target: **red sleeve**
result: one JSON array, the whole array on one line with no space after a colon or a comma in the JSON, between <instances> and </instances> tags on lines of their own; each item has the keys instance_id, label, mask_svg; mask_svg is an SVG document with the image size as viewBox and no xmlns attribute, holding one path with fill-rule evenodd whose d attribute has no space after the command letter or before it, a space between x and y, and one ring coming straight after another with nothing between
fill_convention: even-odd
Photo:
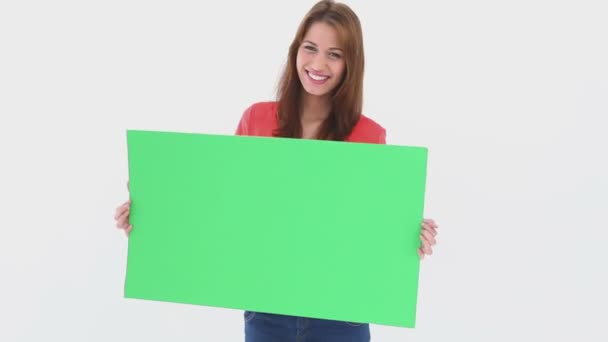
<instances>
[{"instance_id":1,"label":"red sleeve","mask_svg":"<svg viewBox=\"0 0 608 342\"><path fill-rule=\"evenodd\" d=\"M386 131L385 129L381 129L381 131L379 135L378 142L380 144L386 144Z\"/></svg>"},{"instance_id":2,"label":"red sleeve","mask_svg":"<svg viewBox=\"0 0 608 342\"><path fill-rule=\"evenodd\" d=\"M249 127L250 121L253 105L252 105L245 110L240 120L237 128L235 134L238 135L249 135Z\"/></svg>"}]
</instances>

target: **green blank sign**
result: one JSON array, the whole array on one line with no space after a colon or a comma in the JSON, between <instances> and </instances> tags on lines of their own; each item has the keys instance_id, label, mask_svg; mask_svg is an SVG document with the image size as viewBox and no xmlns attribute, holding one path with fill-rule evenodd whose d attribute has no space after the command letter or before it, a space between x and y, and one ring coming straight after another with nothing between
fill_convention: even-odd
<instances>
[{"instance_id":1,"label":"green blank sign","mask_svg":"<svg viewBox=\"0 0 608 342\"><path fill-rule=\"evenodd\" d=\"M419 264L417 253L423 212L427 155L426 148L295 139L213 135L143 131L127 131L131 201L131 222L135 226L130 236L125 291L125 297L326 319L410 327L415 325Z\"/></svg>"}]
</instances>

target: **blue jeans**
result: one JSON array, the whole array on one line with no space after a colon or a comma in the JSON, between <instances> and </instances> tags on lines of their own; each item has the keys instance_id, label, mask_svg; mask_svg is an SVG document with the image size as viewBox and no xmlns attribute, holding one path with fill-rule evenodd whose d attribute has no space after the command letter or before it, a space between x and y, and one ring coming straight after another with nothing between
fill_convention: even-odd
<instances>
[{"instance_id":1,"label":"blue jeans","mask_svg":"<svg viewBox=\"0 0 608 342\"><path fill-rule=\"evenodd\" d=\"M245 311L244 315L245 325L245 342L370 342L370 337L369 324L354 323L330 320L319 319L291 316Z\"/></svg>"}]
</instances>

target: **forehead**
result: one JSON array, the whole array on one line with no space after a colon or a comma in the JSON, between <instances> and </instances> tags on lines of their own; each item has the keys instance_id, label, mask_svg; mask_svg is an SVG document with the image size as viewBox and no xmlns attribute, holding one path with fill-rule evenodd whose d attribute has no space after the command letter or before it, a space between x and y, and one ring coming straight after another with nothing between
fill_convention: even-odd
<instances>
[{"instance_id":1,"label":"forehead","mask_svg":"<svg viewBox=\"0 0 608 342\"><path fill-rule=\"evenodd\" d=\"M304 36L304 40L308 40L320 46L328 48L340 48L341 46L337 31L330 25L324 22L317 22L312 24Z\"/></svg>"}]
</instances>

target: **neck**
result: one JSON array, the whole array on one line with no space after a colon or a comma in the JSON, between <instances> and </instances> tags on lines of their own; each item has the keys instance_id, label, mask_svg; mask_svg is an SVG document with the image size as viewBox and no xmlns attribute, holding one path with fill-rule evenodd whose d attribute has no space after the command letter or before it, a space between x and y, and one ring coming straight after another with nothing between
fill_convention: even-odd
<instances>
[{"instance_id":1,"label":"neck","mask_svg":"<svg viewBox=\"0 0 608 342\"><path fill-rule=\"evenodd\" d=\"M331 110L331 101L329 96L314 96L304 92L302 97L301 120L304 122L321 122L325 120L329 115Z\"/></svg>"}]
</instances>

